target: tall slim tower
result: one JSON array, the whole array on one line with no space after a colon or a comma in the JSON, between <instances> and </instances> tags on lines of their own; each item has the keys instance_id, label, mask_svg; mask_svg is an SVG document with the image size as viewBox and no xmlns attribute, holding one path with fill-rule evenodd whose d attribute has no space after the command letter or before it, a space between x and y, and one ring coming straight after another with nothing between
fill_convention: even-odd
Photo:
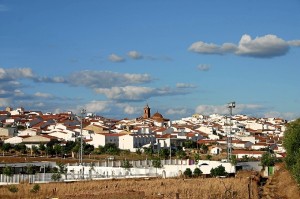
<instances>
[{"instance_id":1,"label":"tall slim tower","mask_svg":"<svg viewBox=\"0 0 300 199\"><path fill-rule=\"evenodd\" d=\"M227 108L228 108L230 113L229 118L229 132L227 132L227 157L228 163L232 158L232 135L233 137L232 130L232 109L235 108L235 102L230 102L229 104L228 102Z\"/></svg>"},{"instance_id":2,"label":"tall slim tower","mask_svg":"<svg viewBox=\"0 0 300 199\"><path fill-rule=\"evenodd\" d=\"M148 103L144 108L143 118L146 119L150 118L151 114L150 113L150 106L149 108Z\"/></svg>"}]
</instances>

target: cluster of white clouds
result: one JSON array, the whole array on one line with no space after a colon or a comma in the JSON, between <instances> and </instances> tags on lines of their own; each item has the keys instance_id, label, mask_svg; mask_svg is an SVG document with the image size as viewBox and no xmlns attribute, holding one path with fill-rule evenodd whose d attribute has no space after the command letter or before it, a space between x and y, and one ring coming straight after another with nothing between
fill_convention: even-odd
<instances>
[{"instance_id":1,"label":"cluster of white clouds","mask_svg":"<svg viewBox=\"0 0 300 199\"><path fill-rule=\"evenodd\" d=\"M196 88L196 86L192 84L186 83L177 83L176 86L176 88Z\"/></svg>"},{"instance_id":2,"label":"cluster of white clouds","mask_svg":"<svg viewBox=\"0 0 300 199\"><path fill-rule=\"evenodd\" d=\"M73 87L83 87L92 91L96 94L102 95L106 97L108 101L91 101L84 105L87 110L93 110L96 112L108 112L117 108L122 109L123 113L128 114L135 114L141 111L141 107L135 107L128 104L127 102L142 102L154 97L162 96L181 95L189 93L188 88L190 89L196 87L191 84L179 83L174 88L166 87L156 88L141 86L143 84L151 83L154 79L148 74L119 73L108 71L87 71L89 70L74 72L65 77L42 77L35 74L31 68L0 68L0 107L12 106L15 104L21 104L26 107L48 108L51 106L52 110L57 109L57 107L63 106L65 108L77 111L81 108L75 104L84 104L82 97L67 99L67 97L58 97L53 94L45 92L41 90L31 94L24 93L23 89L33 86L28 84L30 79L33 83L48 83L62 84ZM68 101L67 106L63 105L64 101ZM46 99L48 103L43 103L40 101L45 101Z\"/></svg>"},{"instance_id":3,"label":"cluster of white clouds","mask_svg":"<svg viewBox=\"0 0 300 199\"><path fill-rule=\"evenodd\" d=\"M70 74L70 76L66 78L69 84L73 85L74 86L84 86L90 88L109 88L117 86L123 86L137 84L149 83L153 80L149 74L137 74L123 73L125 74L108 71L81 71Z\"/></svg>"},{"instance_id":4,"label":"cluster of white clouds","mask_svg":"<svg viewBox=\"0 0 300 199\"><path fill-rule=\"evenodd\" d=\"M222 45L218 45L213 43L208 43L200 41L194 43L188 48L190 51L202 54L217 54L222 55L231 53L240 56L245 56L263 58L270 58L285 55L289 50L291 46L295 46L300 47L300 40L286 41L280 38L275 35L270 34L252 39L250 35L244 34L241 38L238 44L228 43L223 43Z\"/></svg>"},{"instance_id":5,"label":"cluster of white clouds","mask_svg":"<svg viewBox=\"0 0 300 199\"><path fill-rule=\"evenodd\" d=\"M140 59L153 60L151 61L157 60L168 61L173 60L170 57L166 56L156 56L144 55L141 53L135 50L132 50L126 53L126 54L130 59L135 60L142 60ZM126 60L127 59L123 56L118 55L115 53L113 53L108 56L108 60L112 62L125 62Z\"/></svg>"},{"instance_id":6,"label":"cluster of white clouds","mask_svg":"<svg viewBox=\"0 0 300 199\"><path fill-rule=\"evenodd\" d=\"M226 105L200 105L196 107L195 112L199 114L207 115L216 114L227 115L229 114L229 110ZM265 108L261 105L253 104L239 104L232 110L234 110L233 113L236 114L246 114L255 112L260 111Z\"/></svg>"},{"instance_id":7,"label":"cluster of white clouds","mask_svg":"<svg viewBox=\"0 0 300 199\"><path fill-rule=\"evenodd\" d=\"M209 71L211 67L210 65L206 64L201 64L197 66L197 69L201 71Z\"/></svg>"},{"instance_id":8,"label":"cluster of white clouds","mask_svg":"<svg viewBox=\"0 0 300 199\"><path fill-rule=\"evenodd\" d=\"M148 74L119 73L110 71L89 71L89 70L73 72L67 76L63 77L43 77L35 74L31 68L0 68L0 107L8 106L15 101L25 106L42 107L47 105L38 100L53 100L52 107L59 107L64 101L53 94L37 91L31 94L24 93L24 88L29 87L21 80L29 80L40 83L51 83L62 84L74 87L83 87L92 91L96 94L102 95L106 97L108 101L100 101L94 100L89 102L84 105L87 110L92 110L96 112L108 112L113 111L117 108L122 109L123 113L131 115L139 113L142 109L142 107L128 104L128 102L142 102L154 97L165 96L184 95L190 93L192 89L197 88L194 84L178 82L174 88L166 87L156 88L143 86L155 80ZM193 43L189 48L190 51L202 54L217 54L222 55L231 53L240 56L245 56L261 58L268 58L285 55L289 50L291 46L300 46L300 40L285 41L275 35L267 35L252 39L249 35L245 34L241 38L238 44L226 43L219 45L212 43L207 43L200 41ZM245 114L258 113L264 116L283 116L286 118L296 117L294 113L286 113L270 112L261 105L251 104L239 104L234 111L237 114ZM228 114L228 110L225 106L199 105L194 112L206 115L215 113L222 114ZM136 50L132 50L126 54L130 59L135 60L145 59L154 60L159 59L164 60L168 60L168 58L146 56ZM186 114L193 114L192 110L185 108L166 108L164 113L171 115L182 116ZM113 62L125 62L126 58L113 53L107 58ZM72 99L70 107L74 106L77 112L80 108L73 104L84 104L83 99L79 97L78 99ZM200 64L196 68L201 71L209 71L212 67L207 64ZM0 11L2 9L0 4Z\"/></svg>"},{"instance_id":9,"label":"cluster of white clouds","mask_svg":"<svg viewBox=\"0 0 300 199\"><path fill-rule=\"evenodd\" d=\"M187 92L188 91L183 91L169 88L169 87L158 88L154 88L137 86L127 86L123 87L102 88L100 88L94 89L96 93L103 94L109 99L111 100L120 101L144 101L152 97L161 96L166 96L175 95L186 94Z\"/></svg>"}]
</instances>

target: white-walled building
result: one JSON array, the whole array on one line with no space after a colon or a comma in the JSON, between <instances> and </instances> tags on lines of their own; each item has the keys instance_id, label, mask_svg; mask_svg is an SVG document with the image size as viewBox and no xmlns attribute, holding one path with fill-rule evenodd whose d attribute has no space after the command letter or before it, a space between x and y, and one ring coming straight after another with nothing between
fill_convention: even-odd
<instances>
[{"instance_id":1,"label":"white-walled building","mask_svg":"<svg viewBox=\"0 0 300 199\"><path fill-rule=\"evenodd\" d=\"M119 142L119 148L125 150L129 150L132 152L134 152L139 148L143 147L144 145L153 144L155 143L155 138L154 134L127 134L121 136Z\"/></svg>"}]
</instances>

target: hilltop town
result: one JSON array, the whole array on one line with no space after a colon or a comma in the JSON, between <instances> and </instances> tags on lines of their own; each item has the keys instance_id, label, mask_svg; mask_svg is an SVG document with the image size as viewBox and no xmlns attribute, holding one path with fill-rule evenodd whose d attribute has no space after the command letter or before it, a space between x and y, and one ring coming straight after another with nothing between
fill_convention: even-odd
<instances>
[{"instance_id":1,"label":"hilltop town","mask_svg":"<svg viewBox=\"0 0 300 199\"><path fill-rule=\"evenodd\" d=\"M89 113L77 115L71 112L54 114L50 113L43 113L40 111L29 111L22 108L15 109L8 107L4 110L0 112L0 136L3 143L8 143L12 145L21 144L25 144L27 148L38 147L42 144L45 145L53 140L62 145L69 141L74 141L82 136L84 143L91 145L95 148L111 143L116 145L119 149L134 152L146 148L150 148L156 151L163 149L175 149L178 147L182 147L184 142L189 141L197 143L197 146L208 146L205 151L212 156L227 153L229 143L232 150L231 152L237 159L246 158L250 158L259 159L265 151L272 150L276 155L276 157L284 157L285 151L282 145L282 141L287 121L280 118L260 118L250 117L246 115L239 115L227 116L215 114L206 116L199 114L191 115L193 116L171 121L164 117L158 112L151 114L150 107L146 104L140 118L116 120L94 115ZM230 141L228 144L228 137L230 137Z\"/></svg>"}]
</instances>

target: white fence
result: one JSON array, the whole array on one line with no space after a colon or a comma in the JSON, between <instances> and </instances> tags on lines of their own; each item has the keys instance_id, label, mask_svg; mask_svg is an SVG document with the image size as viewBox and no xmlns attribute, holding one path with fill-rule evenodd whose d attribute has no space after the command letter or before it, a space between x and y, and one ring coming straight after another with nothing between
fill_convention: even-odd
<instances>
[{"instance_id":1,"label":"white fence","mask_svg":"<svg viewBox=\"0 0 300 199\"><path fill-rule=\"evenodd\" d=\"M42 182L49 182L54 180L51 180L52 173L37 173L35 174L15 174L11 176L3 175L5 174L0 174L0 183L3 184L15 184L25 182L33 183Z\"/></svg>"}]
</instances>

